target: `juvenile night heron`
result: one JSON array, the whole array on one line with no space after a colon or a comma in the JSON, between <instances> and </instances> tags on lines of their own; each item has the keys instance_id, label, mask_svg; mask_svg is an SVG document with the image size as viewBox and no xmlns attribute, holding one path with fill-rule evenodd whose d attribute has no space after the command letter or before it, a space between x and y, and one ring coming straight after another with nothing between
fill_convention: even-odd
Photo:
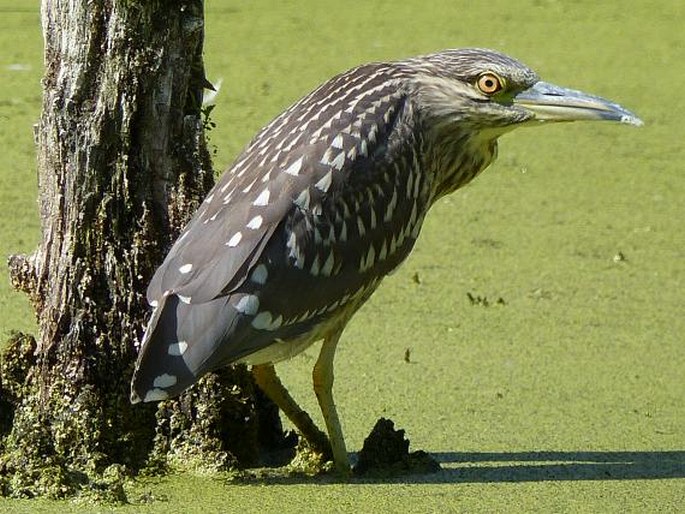
<instances>
[{"instance_id":1,"label":"juvenile night heron","mask_svg":"<svg viewBox=\"0 0 685 514\"><path fill-rule=\"evenodd\" d=\"M542 82L532 70L508 56L485 49L459 49L400 61L366 64L336 76L300 100L262 129L215 186L171 249L149 285L147 297L154 310L144 336L132 384L131 401L158 401L178 395L209 371L234 363L252 364L256 381L316 448L330 452L338 471L349 473L348 456L332 396L334 351L347 322L379 285L411 252L429 208L441 197L469 183L496 158L497 138L518 126L573 120L611 120L640 126L637 116L610 101ZM329 441L292 399L276 376L272 363L294 356L318 340L324 340L313 373L314 389L325 420Z\"/></svg>"}]
</instances>

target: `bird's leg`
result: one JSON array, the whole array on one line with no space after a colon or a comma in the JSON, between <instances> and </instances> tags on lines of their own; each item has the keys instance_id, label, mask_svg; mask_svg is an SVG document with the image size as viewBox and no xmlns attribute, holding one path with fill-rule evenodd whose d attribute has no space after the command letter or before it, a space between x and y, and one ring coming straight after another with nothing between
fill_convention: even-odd
<instances>
[{"instance_id":1,"label":"bird's leg","mask_svg":"<svg viewBox=\"0 0 685 514\"><path fill-rule=\"evenodd\" d=\"M351 471L343 434L332 394L332 388L334 379L333 364L335 350L342 331L340 329L332 335L325 338L323 342L319 356L313 370L313 387L324 418L333 454L334 463L338 472L344 475L350 475Z\"/></svg>"},{"instance_id":2,"label":"bird's leg","mask_svg":"<svg viewBox=\"0 0 685 514\"><path fill-rule=\"evenodd\" d=\"M332 455L331 446L325 433L318 428L308 414L300 408L279 379L272 364L253 365L252 370L255 381L260 388L284 413L314 450L320 453L328 460Z\"/></svg>"}]
</instances>

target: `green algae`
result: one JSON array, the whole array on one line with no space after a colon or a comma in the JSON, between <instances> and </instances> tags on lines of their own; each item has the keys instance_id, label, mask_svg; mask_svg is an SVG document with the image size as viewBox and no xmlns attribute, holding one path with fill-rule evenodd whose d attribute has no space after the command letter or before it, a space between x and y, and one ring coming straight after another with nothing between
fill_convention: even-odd
<instances>
[{"instance_id":1,"label":"green algae","mask_svg":"<svg viewBox=\"0 0 685 514\"><path fill-rule=\"evenodd\" d=\"M291 102L334 73L364 61L400 57L452 46L486 46L506 51L534 67L546 80L613 98L638 113L647 123L639 131L617 126L582 124L519 131L501 140L499 161L472 185L439 203L428 218L414 254L359 313L344 335L336 361L336 397L350 450L358 450L378 416L390 417L412 435L412 446L437 455L444 470L430 478L338 484L322 478L286 478L263 486L239 485L218 476L186 474L125 484L130 505L110 509L118 512L333 511L377 512L460 511L676 512L685 500L685 408L683 292L685 288L684 153L680 116L685 106L675 87L685 74L676 49L684 47L683 7L675 2L635 2L628 5L548 1L506 2L502 0L480 4L457 2L347 2L335 7L321 3L207 3L206 63L210 79L223 78L211 136L218 167L228 164L255 131ZM0 60L0 131L4 164L0 169L0 254L30 251L38 239L34 157L31 128L40 107L41 44L37 11L5 0L1 36L6 51ZM309 382L314 350L281 366L284 381L314 416L320 419ZM0 334L32 328L26 300L0 279ZM0 500L1 512L107 512L109 508L64 502ZM504 299L505 305L472 305L468 293L475 298ZM7 65L30 64L27 71L9 71Z\"/></svg>"}]
</instances>

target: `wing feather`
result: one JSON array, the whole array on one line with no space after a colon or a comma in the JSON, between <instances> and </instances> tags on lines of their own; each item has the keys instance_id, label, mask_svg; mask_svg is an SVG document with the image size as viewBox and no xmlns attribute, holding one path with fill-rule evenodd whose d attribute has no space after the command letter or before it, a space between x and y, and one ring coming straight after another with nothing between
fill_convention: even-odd
<instances>
[{"instance_id":1,"label":"wing feather","mask_svg":"<svg viewBox=\"0 0 685 514\"><path fill-rule=\"evenodd\" d=\"M413 158L412 149L401 148L399 128L411 130L402 123L408 104L400 71L385 65L364 66L335 78L298 102L262 130L214 187L170 251L148 286L148 300L156 307L144 337L132 384L132 399L150 401L179 394L207 371L243 358L279 340L287 341L307 334L347 302L363 302L384 275L401 262L410 250L416 235L409 236L416 199L410 193L413 178L401 176L397 162ZM237 308L244 295L255 295L261 312L273 314L273 324L266 329L255 323L255 312ZM246 281L258 263L271 265L265 285ZM310 304L305 308L290 292L296 292ZM392 222L384 213L394 211ZM290 239L297 238L297 252Z\"/></svg>"},{"instance_id":2,"label":"wing feather","mask_svg":"<svg viewBox=\"0 0 685 514\"><path fill-rule=\"evenodd\" d=\"M334 78L295 104L261 131L252 141L230 169L219 180L171 249L152 279L147 292L148 301L153 305L166 293L176 293L195 303L202 303L229 293L243 282L279 224L295 209L309 209L319 205L328 192L345 183L353 170L364 170L366 161L372 161L374 152L385 150L382 137L392 122L390 116L401 108L404 98L395 69L379 64L363 66ZM374 95L362 94L361 86L374 90Z\"/></svg>"}]
</instances>

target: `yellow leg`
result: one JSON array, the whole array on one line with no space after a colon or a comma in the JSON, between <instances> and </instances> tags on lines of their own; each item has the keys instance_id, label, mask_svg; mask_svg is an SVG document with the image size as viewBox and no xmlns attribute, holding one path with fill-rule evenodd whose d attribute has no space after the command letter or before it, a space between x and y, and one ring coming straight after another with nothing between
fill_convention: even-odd
<instances>
[{"instance_id":1,"label":"yellow leg","mask_svg":"<svg viewBox=\"0 0 685 514\"><path fill-rule=\"evenodd\" d=\"M334 378L333 365L335 350L342 331L340 330L330 336L325 338L318 358L313 370L313 385L325 422L333 454L334 463L338 472L348 477L351 471L343 434L332 394L332 389Z\"/></svg>"},{"instance_id":2,"label":"yellow leg","mask_svg":"<svg viewBox=\"0 0 685 514\"><path fill-rule=\"evenodd\" d=\"M313 449L321 454L327 459L332 457L331 447L327 437L315 424L307 413L300 408L281 382L276 373L273 365L270 364L254 365L252 370L256 383L264 392L284 413L291 421Z\"/></svg>"}]
</instances>

